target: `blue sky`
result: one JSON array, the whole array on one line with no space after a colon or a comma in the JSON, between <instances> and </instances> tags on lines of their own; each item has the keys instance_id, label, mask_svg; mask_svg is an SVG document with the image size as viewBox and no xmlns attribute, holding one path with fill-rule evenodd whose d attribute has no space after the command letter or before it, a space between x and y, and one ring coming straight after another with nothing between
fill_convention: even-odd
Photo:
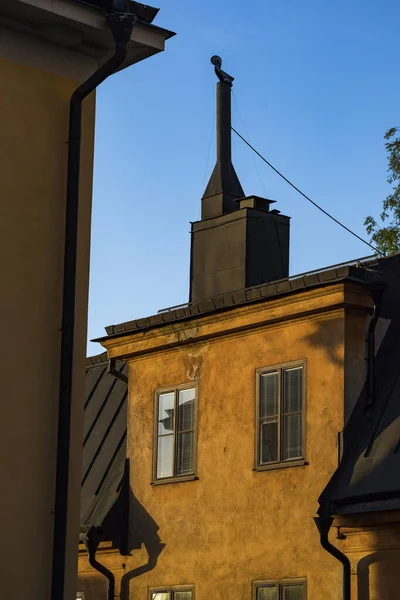
<instances>
[{"instance_id":1,"label":"blue sky","mask_svg":"<svg viewBox=\"0 0 400 600\"><path fill-rule=\"evenodd\" d=\"M167 44L166 51L111 77L97 91L97 106L88 339L104 334L104 326L156 313L160 309L188 301L190 222L200 218L200 200L215 161L215 76L209 60L214 53L223 57L223 68L234 76L233 124L260 152L308 195L361 236L366 237L362 221L369 214L379 215L382 201L391 189L386 182L387 163L383 135L387 128L400 125L398 29L400 6L395 0L273 0L159 0L160 11L154 23L178 33ZM294 191L253 154L240 140L233 138L233 161L246 195L256 194L277 200L276 208L292 217L290 268L292 274L371 254L368 248L329 220ZM88 344L89 354L101 351L98 344Z\"/></svg>"}]
</instances>

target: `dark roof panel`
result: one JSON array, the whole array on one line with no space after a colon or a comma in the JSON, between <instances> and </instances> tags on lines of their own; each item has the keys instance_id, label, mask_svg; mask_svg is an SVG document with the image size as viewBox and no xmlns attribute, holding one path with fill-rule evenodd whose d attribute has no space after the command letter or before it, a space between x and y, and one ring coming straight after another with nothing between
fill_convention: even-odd
<instances>
[{"instance_id":1,"label":"dark roof panel","mask_svg":"<svg viewBox=\"0 0 400 600\"><path fill-rule=\"evenodd\" d=\"M94 526L101 526L107 516L115 505L119 497L125 470L127 422L127 384L108 373L108 364L107 353L87 359L85 386L84 430L81 496L80 525L84 530ZM128 367L124 361L117 361L116 368L127 377Z\"/></svg>"},{"instance_id":2,"label":"dark roof panel","mask_svg":"<svg viewBox=\"0 0 400 600\"><path fill-rule=\"evenodd\" d=\"M344 452L342 461L320 497L320 514L344 514L377 510L384 510L389 506L400 505L400 327L400 254L390 258L380 260L375 269L382 274L387 286L383 294L377 330L384 332L375 357L375 393L372 407L368 408L366 403L368 392L366 383L361 393L344 431Z\"/></svg>"}]
</instances>

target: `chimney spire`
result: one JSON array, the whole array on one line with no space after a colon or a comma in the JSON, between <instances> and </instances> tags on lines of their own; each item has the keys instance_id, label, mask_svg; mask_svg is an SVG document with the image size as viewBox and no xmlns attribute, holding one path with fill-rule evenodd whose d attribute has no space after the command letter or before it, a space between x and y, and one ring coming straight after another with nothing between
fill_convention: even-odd
<instances>
[{"instance_id":1,"label":"chimney spire","mask_svg":"<svg viewBox=\"0 0 400 600\"><path fill-rule=\"evenodd\" d=\"M238 209L235 199L244 197L244 193L231 160L231 89L234 78L221 69L222 61L220 57L212 56L211 61L215 68L215 72L219 80L217 84L217 112L216 116L217 128L217 156L216 164L202 199L202 220L222 215Z\"/></svg>"}]
</instances>

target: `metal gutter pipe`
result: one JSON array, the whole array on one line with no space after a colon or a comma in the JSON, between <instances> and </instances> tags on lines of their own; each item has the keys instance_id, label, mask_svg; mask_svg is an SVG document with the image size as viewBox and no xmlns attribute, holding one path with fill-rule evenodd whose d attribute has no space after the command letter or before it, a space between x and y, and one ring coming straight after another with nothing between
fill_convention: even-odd
<instances>
[{"instance_id":1,"label":"metal gutter pipe","mask_svg":"<svg viewBox=\"0 0 400 600\"><path fill-rule=\"evenodd\" d=\"M111 358L113 359L109 359L108 366L108 373L115 377L115 378L119 379L125 383L128 384L128 377L116 369L116 358Z\"/></svg>"},{"instance_id":2,"label":"metal gutter pipe","mask_svg":"<svg viewBox=\"0 0 400 600\"><path fill-rule=\"evenodd\" d=\"M134 14L112 10L105 16L115 41L114 54L93 74L73 92L70 102L66 210L64 262L62 322L60 371L59 388L55 503L54 520L51 600L64 600L66 544L69 481L72 390L75 325L75 307L79 194L81 135L82 107L83 100L122 64L126 58L128 44L136 19Z\"/></svg>"},{"instance_id":3,"label":"metal gutter pipe","mask_svg":"<svg viewBox=\"0 0 400 600\"><path fill-rule=\"evenodd\" d=\"M91 535L91 531L89 531L88 534L80 534L80 539L85 545L88 555L88 560L90 565L96 570L106 577L108 581L107 600L114 600L115 590L115 578L112 572L106 568L106 567L96 560L96 552L99 544L100 538L96 534L94 540Z\"/></svg>"},{"instance_id":4,"label":"metal gutter pipe","mask_svg":"<svg viewBox=\"0 0 400 600\"><path fill-rule=\"evenodd\" d=\"M339 549L329 542L328 535L330 529L333 522L333 517L315 517L314 519L320 535L320 542L322 547L339 561L343 564L343 600L351 600L351 568L350 561L346 555L339 550Z\"/></svg>"}]
</instances>

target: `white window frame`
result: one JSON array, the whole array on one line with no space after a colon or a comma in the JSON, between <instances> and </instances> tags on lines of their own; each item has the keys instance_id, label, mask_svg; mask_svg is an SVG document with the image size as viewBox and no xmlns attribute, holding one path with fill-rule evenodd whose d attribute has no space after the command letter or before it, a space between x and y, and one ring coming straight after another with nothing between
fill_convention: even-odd
<instances>
[{"instance_id":1,"label":"white window frame","mask_svg":"<svg viewBox=\"0 0 400 600\"><path fill-rule=\"evenodd\" d=\"M152 485L156 485L175 482L190 481L196 479L197 463L197 424L198 402L198 387L197 382L193 382L162 388L155 389L154 410L153 452L152 481ZM173 467L174 475L165 477L158 477L157 473L158 457L158 441L159 437L158 430L159 396L168 393L174 393L175 401L175 411L176 411L178 395L181 390L194 389L195 397L193 446L193 468L191 473L180 475L175 475L176 469L177 441L178 439L177 430L174 426L174 452Z\"/></svg>"}]
</instances>

